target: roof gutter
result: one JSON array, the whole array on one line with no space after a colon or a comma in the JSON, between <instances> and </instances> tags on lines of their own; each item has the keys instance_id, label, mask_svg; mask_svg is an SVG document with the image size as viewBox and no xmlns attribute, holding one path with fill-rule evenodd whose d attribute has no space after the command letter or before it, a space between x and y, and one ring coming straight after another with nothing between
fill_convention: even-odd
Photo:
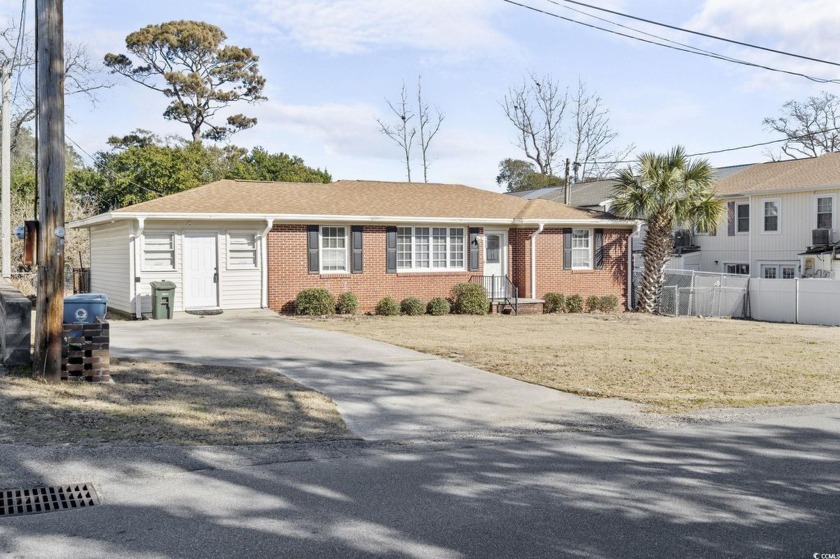
<instances>
[{"instance_id":1,"label":"roof gutter","mask_svg":"<svg viewBox=\"0 0 840 559\"><path fill-rule=\"evenodd\" d=\"M762 190L754 190L741 192L727 193L716 193L715 196L719 198L726 199L743 198L751 196L756 196L803 192L816 191L835 190L840 189L840 184L834 185L806 186L794 188L781 188Z\"/></svg>"},{"instance_id":2,"label":"roof gutter","mask_svg":"<svg viewBox=\"0 0 840 559\"><path fill-rule=\"evenodd\" d=\"M536 298L536 237L544 231L545 223L540 223L537 230L530 235L531 265L531 273L530 292L531 298Z\"/></svg>"},{"instance_id":3,"label":"roof gutter","mask_svg":"<svg viewBox=\"0 0 840 559\"><path fill-rule=\"evenodd\" d=\"M345 223L435 223L505 225L511 226L556 225L570 226L579 225L588 227L599 226L618 228L629 228L635 225L635 221L601 218L591 219L585 218L539 219L468 217L427 217L405 216L382 216L299 214L241 214L207 213L175 213L157 212L151 213L109 212L68 224L70 228L85 228L118 220L155 219L173 221L177 220L188 221L250 221L271 219L275 222L296 223L330 222Z\"/></svg>"}]
</instances>

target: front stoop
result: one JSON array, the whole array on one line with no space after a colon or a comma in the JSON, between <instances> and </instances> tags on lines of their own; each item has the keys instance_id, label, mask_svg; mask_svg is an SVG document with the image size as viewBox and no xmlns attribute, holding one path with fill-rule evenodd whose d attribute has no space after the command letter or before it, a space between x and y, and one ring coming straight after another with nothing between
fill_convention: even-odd
<instances>
[{"instance_id":1,"label":"front stoop","mask_svg":"<svg viewBox=\"0 0 840 559\"><path fill-rule=\"evenodd\" d=\"M542 314L543 312L544 300L540 299L520 298L518 301L518 314ZM513 310L511 305L507 304L500 300L493 300L491 303L491 313L498 314L513 314Z\"/></svg>"}]
</instances>

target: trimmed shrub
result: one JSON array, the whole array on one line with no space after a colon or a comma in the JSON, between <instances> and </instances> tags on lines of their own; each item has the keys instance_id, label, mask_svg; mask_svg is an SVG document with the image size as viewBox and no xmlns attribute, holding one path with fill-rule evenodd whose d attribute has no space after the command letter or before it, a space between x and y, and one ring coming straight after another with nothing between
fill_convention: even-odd
<instances>
[{"instance_id":1,"label":"trimmed shrub","mask_svg":"<svg viewBox=\"0 0 840 559\"><path fill-rule=\"evenodd\" d=\"M389 296L385 296L376 304L375 314L383 316L394 316L399 314L400 310L399 306L395 299Z\"/></svg>"},{"instance_id":2,"label":"trimmed shrub","mask_svg":"<svg viewBox=\"0 0 840 559\"><path fill-rule=\"evenodd\" d=\"M357 296L353 293L348 291L341 294L337 300L337 309L338 314L354 314L358 307L358 301Z\"/></svg>"},{"instance_id":3,"label":"trimmed shrub","mask_svg":"<svg viewBox=\"0 0 840 559\"><path fill-rule=\"evenodd\" d=\"M426 306L421 300L415 297L409 297L402 300L400 304L400 309L403 314L410 316L417 316L425 314Z\"/></svg>"},{"instance_id":4,"label":"trimmed shrub","mask_svg":"<svg viewBox=\"0 0 840 559\"><path fill-rule=\"evenodd\" d=\"M586 305L587 311L591 313L600 310L601 297L596 295L592 295L586 298Z\"/></svg>"},{"instance_id":5,"label":"trimmed shrub","mask_svg":"<svg viewBox=\"0 0 840 559\"><path fill-rule=\"evenodd\" d=\"M598 306L598 309L603 312L608 313L612 313L617 311L619 303L619 299L614 295L601 296Z\"/></svg>"},{"instance_id":6,"label":"trimmed shrub","mask_svg":"<svg viewBox=\"0 0 840 559\"><path fill-rule=\"evenodd\" d=\"M561 293L551 292L544 295L544 313L560 313L565 312L566 297Z\"/></svg>"},{"instance_id":7,"label":"trimmed shrub","mask_svg":"<svg viewBox=\"0 0 840 559\"><path fill-rule=\"evenodd\" d=\"M295 313L299 315L318 316L334 314L336 307L336 301L333 295L327 290L323 288L307 288L298 293L295 300Z\"/></svg>"},{"instance_id":8,"label":"trimmed shrub","mask_svg":"<svg viewBox=\"0 0 840 559\"><path fill-rule=\"evenodd\" d=\"M571 295L566 298L565 304L567 313L581 313L583 310L583 298L579 295Z\"/></svg>"},{"instance_id":9,"label":"trimmed shrub","mask_svg":"<svg viewBox=\"0 0 840 559\"><path fill-rule=\"evenodd\" d=\"M439 316L449 314L451 311L451 307L449 302L445 299L441 297L435 297L428 302L427 309L428 314L435 316Z\"/></svg>"},{"instance_id":10,"label":"trimmed shrub","mask_svg":"<svg viewBox=\"0 0 840 559\"><path fill-rule=\"evenodd\" d=\"M454 286L451 293L454 313L461 314L483 315L488 313L490 305L490 301L484 288L480 284L466 283L461 283Z\"/></svg>"}]
</instances>

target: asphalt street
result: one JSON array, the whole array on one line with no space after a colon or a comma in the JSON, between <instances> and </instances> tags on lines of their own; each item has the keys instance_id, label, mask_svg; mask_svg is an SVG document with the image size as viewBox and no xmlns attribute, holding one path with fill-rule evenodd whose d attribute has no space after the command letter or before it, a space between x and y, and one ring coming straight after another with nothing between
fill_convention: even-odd
<instances>
[{"instance_id":1,"label":"asphalt street","mask_svg":"<svg viewBox=\"0 0 840 559\"><path fill-rule=\"evenodd\" d=\"M455 369L378 345L354 345L355 338L314 331L278 320L287 340L258 347L249 358L280 359L272 367L314 381L337 401L362 440L317 444L214 447L141 446L0 446L0 488L92 481L102 500L93 508L18 517L0 517L0 557L436 557L806 557L840 555L840 406L821 406L698 414L680 421L645 421L636 408L549 394L515 386L502 414L492 413L509 385L498 377L469 368ZM335 378L329 378L331 350L372 370L352 383L345 367L335 366ZM414 413L400 407L427 405L424 431L409 428ZM319 353L317 367L301 364L307 343L327 344ZM423 396L423 385L441 381L443 369L459 390L438 389ZM209 359L222 359L225 349L212 334L204 334ZM111 333L117 352L140 352L125 346L119 326ZM364 376L374 385L364 407ZM412 369L417 377L432 371L424 381L408 381ZM528 415L528 397L536 398L532 417ZM485 378L491 387L469 386ZM186 345L202 346L200 336Z\"/></svg>"}]
</instances>

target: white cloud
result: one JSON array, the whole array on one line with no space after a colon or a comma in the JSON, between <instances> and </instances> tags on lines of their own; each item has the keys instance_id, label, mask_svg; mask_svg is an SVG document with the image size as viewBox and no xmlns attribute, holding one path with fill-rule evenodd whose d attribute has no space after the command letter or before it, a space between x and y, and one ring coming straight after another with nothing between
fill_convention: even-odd
<instances>
[{"instance_id":1,"label":"white cloud","mask_svg":"<svg viewBox=\"0 0 840 559\"><path fill-rule=\"evenodd\" d=\"M742 0L738 2L727 0L706 0L702 8L687 24L689 28L736 40L816 58L837 61L839 57L836 49L837 31L840 26L840 11L835 0L803 0L793 3L782 0ZM748 61L823 78L833 78L840 75L840 68L749 48L732 46L716 41L710 44L714 50ZM764 72L750 83L754 86L766 85L770 73ZM773 79L778 83L782 78L777 74Z\"/></svg>"},{"instance_id":2,"label":"white cloud","mask_svg":"<svg viewBox=\"0 0 840 559\"><path fill-rule=\"evenodd\" d=\"M510 47L510 41L492 27L490 18L500 9L501 5L483 0L426 0L410 2L389 0L308 0L304 2L297 0L260 0L255 10L273 23L291 39L307 49L335 54L351 54L383 48L409 47L431 52L443 52L461 56Z\"/></svg>"},{"instance_id":3,"label":"white cloud","mask_svg":"<svg viewBox=\"0 0 840 559\"><path fill-rule=\"evenodd\" d=\"M366 157L387 157L390 152L387 142L378 132L376 125L377 110L371 105L364 103L345 104L331 103L320 105L299 105L278 103L269 101L252 112L258 119L259 123L255 130L259 131L261 136L284 137L294 136L322 145L325 153L329 155L346 155Z\"/></svg>"}]
</instances>

